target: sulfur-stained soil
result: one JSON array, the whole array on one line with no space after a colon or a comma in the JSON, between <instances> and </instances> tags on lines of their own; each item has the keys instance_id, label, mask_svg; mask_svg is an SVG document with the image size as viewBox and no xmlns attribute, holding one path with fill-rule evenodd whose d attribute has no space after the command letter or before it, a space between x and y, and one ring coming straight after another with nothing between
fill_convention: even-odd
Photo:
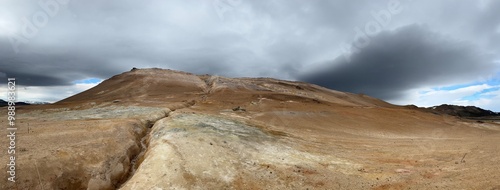
<instances>
[{"instance_id":1,"label":"sulfur-stained soil","mask_svg":"<svg viewBox=\"0 0 500 190\"><path fill-rule=\"evenodd\" d=\"M89 90L52 105L17 106L16 125L16 183L7 181L8 173L2 172L0 189L252 189L484 189L489 190L500 189L500 163L500 125L496 120L480 122L393 105L368 96L334 91L311 84L265 78L229 78L157 69L139 69L115 76ZM9 139L0 138L0 161L8 163L7 151ZM6 127L7 117L0 117L0 123ZM3 109L0 114L8 115Z\"/></svg>"}]
</instances>

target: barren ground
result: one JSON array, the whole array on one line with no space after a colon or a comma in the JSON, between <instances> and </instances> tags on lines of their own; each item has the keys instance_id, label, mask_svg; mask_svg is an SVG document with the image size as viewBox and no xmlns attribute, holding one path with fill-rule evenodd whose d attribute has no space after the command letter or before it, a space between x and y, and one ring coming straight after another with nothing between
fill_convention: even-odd
<instances>
[{"instance_id":1,"label":"barren ground","mask_svg":"<svg viewBox=\"0 0 500 190\"><path fill-rule=\"evenodd\" d=\"M262 189L500 189L500 146L500 124L490 121L482 123L395 106L370 97L325 89L311 84L270 79L234 79L212 76L199 76L167 70L148 69L128 72L109 79L94 88L53 105L33 106L19 106L17 112L16 183L7 182L7 172L2 172L1 189ZM8 138L1 138L0 161L7 162ZM0 123L6 127L7 118L1 116ZM0 114L8 115L3 109Z\"/></svg>"}]
</instances>

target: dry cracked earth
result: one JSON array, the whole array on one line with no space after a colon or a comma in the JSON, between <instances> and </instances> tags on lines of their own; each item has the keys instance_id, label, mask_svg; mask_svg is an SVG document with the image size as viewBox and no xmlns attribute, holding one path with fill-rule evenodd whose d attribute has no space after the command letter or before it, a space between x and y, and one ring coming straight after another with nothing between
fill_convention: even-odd
<instances>
[{"instance_id":1,"label":"dry cracked earth","mask_svg":"<svg viewBox=\"0 0 500 190\"><path fill-rule=\"evenodd\" d=\"M86 91L51 105L18 106L16 124L18 128L16 143L16 183L7 181L8 173L2 172L0 189L124 189L128 190L159 189L428 189L477 189L500 190L500 149L498 145L500 138L500 124L493 121L477 122L394 105L363 95L340 92L305 83L263 78L229 78L158 69L136 69L117 75ZM0 161L7 162L7 146L0 146ZM8 138L1 138L0 144L8 146ZM8 122L6 117L1 117L2 127ZM4 108L0 114L8 115Z\"/></svg>"}]
</instances>

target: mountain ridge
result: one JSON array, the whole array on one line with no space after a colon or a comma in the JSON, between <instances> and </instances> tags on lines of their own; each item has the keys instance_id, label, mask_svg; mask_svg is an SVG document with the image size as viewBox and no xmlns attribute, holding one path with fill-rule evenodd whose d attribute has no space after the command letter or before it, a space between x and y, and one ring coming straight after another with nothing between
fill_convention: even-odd
<instances>
[{"instance_id":1,"label":"mountain ridge","mask_svg":"<svg viewBox=\"0 0 500 190\"><path fill-rule=\"evenodd\" d=\"M300 91L303 90L321 90L325 92L331 92L338 95L338 97L356 96L364 98L365 102L376 102L376 106L390 107L397 106L379 99L361 94L357 94L333 90L325 87L300 81L290 81L265 77L261 77L255 78L247 77L231 78L213 75L196 75L188 72L157 68L143 69L134 68L129 71L112 77L109 79L103 81L100 85L111 79L117 78L118 79L130 77L135 78L140 78L155 72L165 75L165 73L171 73L180 75L197 77L206 83L205 87L198 81L198 87L204 88L205 91L210 91L209 86L214 84L208 84L210 79L216 78L224 80L227 82L232 81L236 83L249 83L258 87L255 83L264 83L264 81L286 86L291 87L286 90L290 91L295 89ZM443 114L465 118L476 117L500 116L500 113L496 113L492 111L473 106L463 106L442 104L444 105L430 107L426 110L436 113ZM59 104L70 101L76 101L77 98L71 96L55 103ZM99 94L94 93L84 94L88 97L98 97ZM109 84L102 88L100 92L107 91L104 89L117 84ZM116 99L112 100L107 98L106 101L121 101ZM260 90L273 90L260 87L262 88ZM279 89L274 91L280 93ZM197 99L196 97L190 97L192 99ZM130 97L134 97L136 95L130 95ZM374 106L370 104L363 104L366 105ZM139 76L132 76L135 74ZM196 80L195 78L190 80ZM123 83L127 81L122 81ZM475 114L471 112L476 112Z\"/></svg>"},{"instance_id":2,"label":"mountain ridge","mask_svg":"<svg viewBox=\"0 0 500 190\"><path fill-rule=\"evenodd\" d=\"M308 92L320 92L324 94L334 95L337 99L325 100L328 102L354 106L366 105L392 107L393 105L381 100L366 96L332 90L316 85L303 82L282 80L270 78L231 78L219 76L205 75L197 75L185 72L166 69L153 68L151 69L132 69L131 71L116 75L107 80L105 80L95 87L76 95L57 102L54 104L63 104L68 102L90 100L86 97L96 97L98 101L102 97L102 101L114 101L103 95L129 99L125 101L137 101L137 97L147 97L157 99L160 93L158 89L165 89L168 87L179 87L178 84L172 84L178 82L185 85L180 87L189 92L186 98L197 99L196 95L202 96L219 91L232 91L236 90L270 92L277 94L286 94L298 97L306 97ZM132 80L145 80L147 84L134 84L138 86L127 86L136 89L143 89L149 93L140 95L139 92L129 92L119 85L124 84L130 84ZM123 89L124 93L108 95L105 93L111 88L116 88L115 91ZM166 78L174 82L161 83L163 86L156 86L159 84L158 79L162 77ZM298 90L298 93L290 93ZM322 97L315 97L320 99ZM161 94L164 94L162 90Z\"/></svg>"}]
</instances>

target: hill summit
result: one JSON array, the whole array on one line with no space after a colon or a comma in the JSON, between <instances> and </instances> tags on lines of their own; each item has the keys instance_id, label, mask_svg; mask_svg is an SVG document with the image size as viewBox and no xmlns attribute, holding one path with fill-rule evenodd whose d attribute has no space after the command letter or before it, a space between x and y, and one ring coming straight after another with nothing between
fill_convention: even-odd
<instances>
[{"instance_id":1,"label":"hill summit","mask_svg":"<svg viewBox=\"0 0 500 190\"><path fill-rule=\"evenodd\" d=\"M57 104L71 104L81 102L85 102L108 103L114 101L119 101L127 104L137 102L143 103L152 102L173 102L181 100L195 100L200 101L215 100L230 103L241 103L255 99L255 96L267 96L274 99L284 99L288 98L300 101L329 103L346 106L371 106L394 107L383 101L363 95L359 95L331 90L315 85L302 82L297 82L280 80L269 78L230 78L218 76L204 75L196 75L186 72L154 68L152 69L134 69L106 80L92 89L86 91L58 102Z\"/></svg>"}]
</instances>

